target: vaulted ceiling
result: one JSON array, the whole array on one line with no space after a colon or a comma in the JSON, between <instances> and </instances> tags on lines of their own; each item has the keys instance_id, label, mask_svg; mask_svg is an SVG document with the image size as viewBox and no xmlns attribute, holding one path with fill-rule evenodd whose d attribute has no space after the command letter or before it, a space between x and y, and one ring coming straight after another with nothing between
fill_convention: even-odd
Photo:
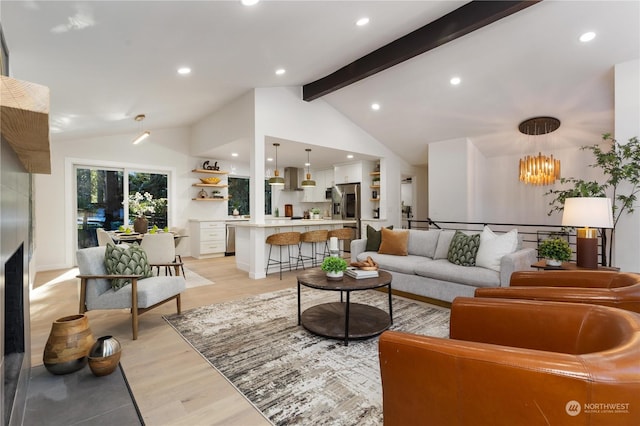
<instances>
[{"instance_id":1,"label":"vaulted ceiling","mask_svg":"<svg viewBox=\"0 0 640 426\"><path fill-rule=\"evenodd\" d=\"M146 113L145 128L152 129L191 125L254 87L301 86L322 78L374 50L466 4L462 1L263 1L249 8L236 1L55 1L2 1L0 18L10 53L11 76L50 87L52 143L92 136L135 132L139 127L132 117ZM516 129L521 120L538 115L557 116L563 124L545 143L557 149L599 142L601 133L613 131L613 66L640 57L640 1L561 1L545 0L478 30L321 98L413 165L426 165L428 143L468 137L487 157L531 151L530 141ZM596 39L582 44L577 38L586 31L595 31ZM187 65L193 70L189 76L178 76L176 69ZM354 22L365 15L371 22L358 28ZM448 82L455 75L462 80L456 87ZM286 152L281 152L281 164L287 164ZM279 67L287 70L282 76L274 73ZM381 106L376 112L369 107L373 102Z\"/></svg>"}]
</instances>

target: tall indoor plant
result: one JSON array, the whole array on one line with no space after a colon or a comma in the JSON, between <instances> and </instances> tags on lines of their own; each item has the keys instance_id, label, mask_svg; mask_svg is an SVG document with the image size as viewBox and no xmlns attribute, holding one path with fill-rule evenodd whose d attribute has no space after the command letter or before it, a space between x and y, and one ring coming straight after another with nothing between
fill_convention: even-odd
<instances>
[{"instance_id":1,"label":"tall indoor plant","mask_svg":"<svg viewBox=\"0 0 640 426\"><path fill-rule=\"evenodd\" d=\"M640 143L637 137L633 137L625 144L619 143L608 133L603 135L603 140L609 149L604 151L601 145L582 146L581 150L590 150L595 157L595 163L589 166L601 169L605 177L605 182L588 181L571 177L559 179L561 184L570 183L572 188L548 191L545 195L553 195L553 200L548 204L553 207L548 214L552 214L563 210L566 198L579 197L610 197L612 201L613 227L611 231L611 241L608 248L608 259L611 260L616 225L623 213L630 214L634 212L637 196L640 191ZM601 230L601 234L603 243L602 260L603 265L607 266L607 234Z\"/></svg>"}]
</instances>

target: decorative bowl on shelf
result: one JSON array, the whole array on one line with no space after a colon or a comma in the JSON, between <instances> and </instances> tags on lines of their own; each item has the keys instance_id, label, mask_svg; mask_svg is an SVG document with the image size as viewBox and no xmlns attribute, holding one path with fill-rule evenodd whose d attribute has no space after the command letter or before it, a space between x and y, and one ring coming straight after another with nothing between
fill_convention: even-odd
<instances>
[{"instance_id":1,"label":"decorative bowl on shelf","mask_svg":"<svg viewBox=\"0 0 640 426\"><path fill-rule=\"evenodd\" d=\"M208 177L204 178L200 178L201 182L205 184L215 184L219 183L221 179L217 177Z\"/></svg>"}]
</instances>

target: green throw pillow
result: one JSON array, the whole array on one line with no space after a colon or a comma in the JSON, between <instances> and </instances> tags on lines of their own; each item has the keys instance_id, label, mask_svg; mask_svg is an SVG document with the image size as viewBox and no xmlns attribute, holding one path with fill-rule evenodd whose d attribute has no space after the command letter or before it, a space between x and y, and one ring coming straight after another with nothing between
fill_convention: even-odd
<instances>
[{"instance_id":1,"label":"green throw pillow","mask_svg":"<svg viewBox=\"0 0 640 426\"><path fill-rule=\"evenodd\" d=\"M448 260L452 263L463 266L475 266L476 255L480 244L480 234L468 235L460 231L456 231L451 241L448 252Z\"/></svg>"},{"instance_id":2,"label":"green throw pillow","mask_svg":"<svg viewBox=\"0 0 640 426\"><path fill-rule=\"evenodd\" d=\"M146 252L137 245L125 246L118 246L108 243L105 252L105 264L108 275L141 275L143 279L152 276L152 271L147 259ZM111 280L112 288L116 291L125 286L131 283L130 279L117 278Z\"/></svg>"},{"instance_id":3,"label":"green throw pillow","mask_svg":"<svg viewBox=\"0 0 640 426\"><path fill-rule=\"evenodd\" d=\"M371 251L378 252L381 242L381 231L375 229L369 225L367 225L367 239L365 251ZM393 224L386 229L393 230Z\"/></svg>"}]
</instances>

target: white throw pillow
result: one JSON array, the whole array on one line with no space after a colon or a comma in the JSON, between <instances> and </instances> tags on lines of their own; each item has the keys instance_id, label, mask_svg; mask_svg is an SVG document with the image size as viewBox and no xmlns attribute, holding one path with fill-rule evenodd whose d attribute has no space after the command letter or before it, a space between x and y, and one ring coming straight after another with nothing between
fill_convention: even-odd
<instances>
[{"instance_id":1,"label":"white throw pillow","mask_svg":"<svg viewBox=\"0 0 640 426\"><path fill-rule=\"evenodd\" d=\"M476 257L475 265L500 272L500 259L505 255L515 252L518 244L518 233L516 228L502 235L497 235L487 226L485 226L480 237L480 245Z\"/></svg>"}]
</instances>

